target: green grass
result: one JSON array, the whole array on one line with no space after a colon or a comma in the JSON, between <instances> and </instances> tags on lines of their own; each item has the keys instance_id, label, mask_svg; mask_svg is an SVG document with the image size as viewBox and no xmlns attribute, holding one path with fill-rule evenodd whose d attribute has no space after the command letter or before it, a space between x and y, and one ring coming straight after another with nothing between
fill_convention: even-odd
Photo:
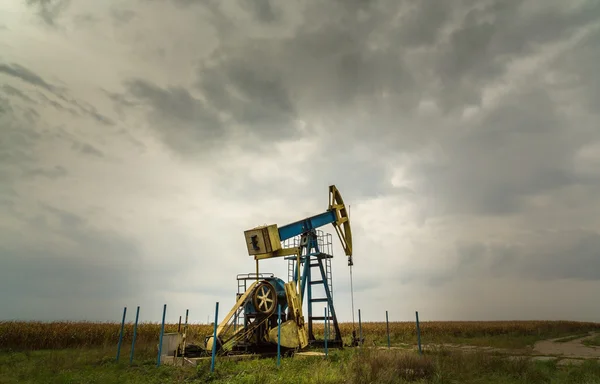
<instances>
[{"instance_id":1,"label":"green grass","mask_svg":"<svg viewBox=\"0 0 600 384\"><path fill-rule=\"evenodd\" d=\"M583 334L578 334L565 337L555 340L555 342L560 343L568 342L571 341L575 340L580 339L589 335L589 333L581 333Z\"/></svg>"},{"instance_id":2,"label":"green grass","mask_svg":"<svg viewBox=\"0 0 600 384\"><path fill-rule=\"evenodd\" d=\"M592 329L576 330L575 336L570 329L551 328L542 331L538 331L527 333L521 333L511 332L496 334L488 334L484 333L465 336L456 336L452 334L438 334L426 336L422 336L422 345L433 344L445 344L468 345L483 347L489 347L507 349L526 349L533 346L537 342L543 340L560 338L558 342L564 342L573 340L587 336ZM371 346L387 346L387 337L384 335L374 335L369 333L365 335L365 344ZM392 346L417 345L417 337L408 338L403 335L396 336L392 335L390 341ZM349 338L344 342L349 343Z\"/></svg>"},{"instance_id":3,"label":"green grass","mask_svg":"<svg viewBox=\"0 0 600 384\"><path fill-rule=\"evenodd\" d=\"M357 349L331 350L328 359L320 357L282 359L281 367L277 369L275 358L236 361L217 360L215 372L211 374L209 370L210 361L206 361L197 367L175 367L163 365L156 369L154 353L150 348L142 350L132 366L128 366L128 354L122 354L120 363L115 362L114 349L86 349L82 348L51 351L15 352L0 352L0 382L8 384L17 383L46 383L50 384L67 383L216 383L300 383L384 383L489 383L493 384L528 383L571 383L583 384L600 382L600 366L597 361L588 361L581 365L560 367L554 362L534 362L522 359L510 359L483 353L465 353L440 350L420 356L412 351L393 350Z\"/></svg>"},{"instance_id":4,"label":"green grass","mask_svg":"<svg viewBox=\"0 0 600 384\"><path fill-rule=\"evenodd\" d=\"M600 334L597 334L592 337L583 341L583 344L587 346L593 347L594 346L600 346Z\"/></svg>"},{"instance_id":5,"label":"green grass","mask_svg":"<svg viewBox=\"0 0 600 384\"><path fill-rule=\"evenodd\" d=\"M0 324L0 383L185 383L297 383L398 383L403 382L426 383L583 383L600 382L600 368L597 361L589 361L580 366L558 367L555 362L534 362L522 360L510 360L500 355L491 353L450 351L442 348L426 348L425 356L419 356L413 349L417 343L414 325L407 323L390 323L391 345L406 347L399 350L377 350L373 348L332 350L328 359L318 357L283 359L280 370L276 368L275 358L235 362L219 359L214 375L209 372L209 361L197 367L156 366L157 324L145 324L139 329L135 360L132 366L128 365L131 334L131 326L126 328L120 363L114 362L119 326L114 324L76 323L4 323ZM457 344L517 349L519 354L539 340L560 338L564 341L574 340L600 328L597 323L543 322L423 322L421 329L423 346L442 344ZM387 346L387 340L385 323L362 323L365 346ZM191 333L192 339L200 341L207 331L207 326L196 326ZM600 345L600 335L583 342L587 345ZM342 324L344 335L350 335L350 324ZM318 326L315 333L320 337Z\"/></svg>"}]
</instances>

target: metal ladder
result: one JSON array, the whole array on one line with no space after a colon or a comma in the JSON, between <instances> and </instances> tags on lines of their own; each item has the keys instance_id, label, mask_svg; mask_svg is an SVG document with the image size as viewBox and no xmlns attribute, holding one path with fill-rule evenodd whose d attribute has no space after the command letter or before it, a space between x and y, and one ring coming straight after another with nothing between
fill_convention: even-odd
<instances>
[{"instance_id":1,"label":"metal ladder","mask_svg":"<svg viewBox=\"0 0 600 384\"><path fill-rule=\"evenodd\" d=\"M291 259L288 259L288 282L290 281L294 281L296 276L295 275L295 260Z\"/></svg>"},{"instance_id":2,"label":"metal ladder","mask_svg":"<svg viewBox=\"0 0 600 384\"><path fill-rule=\"evenodd\" d=\"M328 307L329 307L327 320L328 330L328 341L331 342L337 337L335 328L331 322L333 321L333 314L330 307L328 305L328 300L324 291L324 297L311 297L309 304L311 306L316 303L321 303ZM306 283L313 285L321 285L325 282L319 279L319 276L322 280L323 277L320 271L319 262L314 258L310 258L310 269L315 272L311 272L311 279ZM332 272L331 263L331 258L324 257L321 260L325 274L325 279L327 280L326 285L329 291L332 302L333 302ZM323 321L325 325L325 318L323 313L319 310L315 311L312 309L313 316L308 320ZM317 278L317 280L313 280L313 278Z\"/></svg>"},{"instance_id":3,"label":"metal ladder","mask_svg":"<svg viewBox=\"0 0 600 384\"><path fill-rule=\"evenodd\" d=\"M333 282L332 277L331 258L326 258L324 264L326 276L328 284L329 290L332 300L333 302Z\"/></svg>"}]
</instances>

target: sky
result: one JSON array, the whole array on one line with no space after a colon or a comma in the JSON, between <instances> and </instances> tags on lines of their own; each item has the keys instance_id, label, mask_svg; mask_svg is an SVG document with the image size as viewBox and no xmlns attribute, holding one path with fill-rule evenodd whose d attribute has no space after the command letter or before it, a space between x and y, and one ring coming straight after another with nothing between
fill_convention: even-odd
<instances>
[{"instance_id":1,"label":"sky","mask_svg":"<svg viewBox=\"0 0 600 384\"><path fill-rule=\"evenodd\" d=\"M223 315L234 305L238 273L254 272L255 264L246 249L243 231L264 224L283 225L327 210L329 185L336 185L350 210L354 252L353 280L355 319L360 308L363 321L398 320L413 320L417 310L421 320L600 320L600 196L600 1L432 0L331 1L207 0L4 0L0 8L0 319L120 321L125 306L130 321L139 305L141 321L159 322L166 303L168 321L175 321L189 309L190 322L205 323L213 318L216 301ZM350 270L332 225L320 229L333 234L333 282L335 306L339 321L352 321ZM287 279L287 261L278 259L262 261L261 270Z\"/></svg>"}]
</instances>

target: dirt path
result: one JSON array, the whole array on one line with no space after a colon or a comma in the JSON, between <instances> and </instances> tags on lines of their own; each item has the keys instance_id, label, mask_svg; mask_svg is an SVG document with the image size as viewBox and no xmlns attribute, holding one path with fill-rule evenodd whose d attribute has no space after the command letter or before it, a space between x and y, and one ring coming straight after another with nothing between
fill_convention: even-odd
<instances>
[{"instance_id":1,"label":"dirt path","mask_svg":"<svg viewBox=\"0 0 600 384\"><path fill-rule=\"evenodd\" d=\"M581 359L589 359L600 358L600 347L587 346L582 343L585 340L596 336L593 334L588 336L584 336L580 338L564 342L556 342L561 339L544 340L535 343L533 349L533 354L537 355Z\"/></svg>"},{"instance_id":2,"label":"dirt path","mask_svg":"<svg viewBox=\"0 0 600 384\"><path fill-rule=\"evenodd\" d=\"M584 340L594 337L597 334L592 334L568 341L559 341L565 338L543 340L535 343L533 348L523 349L509 349L456 344L427 344L423 346L423 350L428 350L442 348L446 348L464 351L470 351L474 352L481 351L508 355L512 358L529 358L540 361L549 360L557 360L559 365L578 364L590 359L600 359L600 347L587 346L583 344ZM405 345L404 348L414 349L414 346Z\"/></svg>"}]
</instances>

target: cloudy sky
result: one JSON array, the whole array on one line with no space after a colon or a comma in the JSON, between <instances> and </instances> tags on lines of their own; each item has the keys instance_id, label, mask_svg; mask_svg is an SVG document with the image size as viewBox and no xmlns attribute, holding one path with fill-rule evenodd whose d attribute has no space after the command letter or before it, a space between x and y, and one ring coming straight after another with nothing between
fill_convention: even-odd
<instances>
[{"instance_id":1,"label":"cloudy sky","mask_svg":"<svg viewBox=\"0 0 600 384\"><path fill-rule=\"evenodd\" d=\"M600 288L600 2L544 0L352 1L70 0L4 0L0 6L0 319L120 320L124 305L131 314L139 304L142 320L159 321L163 303L168 305L167 319L173 321L189 307L191 322L205 322L219 300L222 314L233 306L237 273L254 272L254 261L246 253L243 230L267 223L285 224L326 210L329 184L336 184L350 208L354 240L354 301L366 320L383 320L388 309L392 320L411 320L418 309L422 320L549 319L600 320L597 296ZM331 226L325 229L334 234L334 288L339 319L351 320L349 268ZM287 277L285 260L263 261L261 270Z\"/></svg>"}]
</instances>

